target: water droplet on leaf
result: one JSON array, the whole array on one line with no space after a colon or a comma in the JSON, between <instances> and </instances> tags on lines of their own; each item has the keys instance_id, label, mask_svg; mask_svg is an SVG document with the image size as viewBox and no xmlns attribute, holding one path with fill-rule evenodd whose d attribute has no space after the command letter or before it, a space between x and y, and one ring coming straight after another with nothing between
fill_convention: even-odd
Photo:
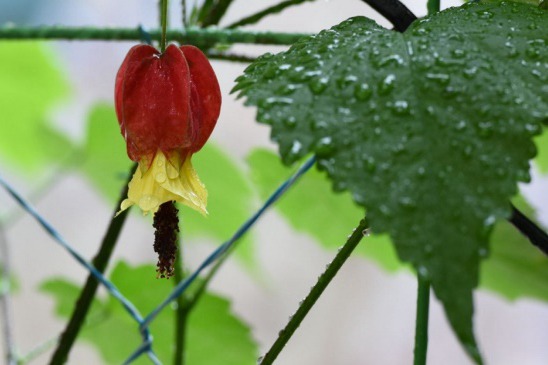
<instances>
[{"instance_id":1,"label":"water droplet on leaf","mask_svg":"<svg viewBox=\"0 0 548 365\"><path fill-rule=\"evenodd\" d=\"M387 76L380 82L379 89L379 93L382 95L386 95L390 93L395 88L396 76L393 74L391 74Z\"/></svg>"},{"instance_id":2,"label":"water droplet on leaf","mask_svg":"<svg viewBox=\"0 0 548 365\"><path fill-rule=\"evenodd\" d=\"M410 110L408 102L404 100L399 100L395 102L394 103L392 109L395 114L400 115L408 115L410 114Z\"/></svg>"},{"instance_id":3,"label":"water droplet on leaf","mask_svg":"<svg viewBox=\"0 0 548 365\"><path fill-rule=\"evenodd\" d=\"M322 138L317 142L315 150L317 155L322 157L326 156L330 154L334 151L334 144L331 137L327 136L329 137L324 137Z\"/></svg>"},{"instance_id":4,"label":"water droplet on leaf","mask_svg":"<svg viewBox=\"0 0 548 365\"><path fill-rule=\"evenodd\" d=\"M424 266L423 267L422 265L417 268L417 272L418 274L422 279L429 280L429 273L428 269Z\"/></svg>"},{"instance_id":5,"label":"water droplet on leaf","mask_svg":"<svg viewBox=\"0 0 548 365\"><path fill-rule=\"evenodd\" d=\"M286 127L291 128L291 129L295 127L297 123L296 119L294 116L290 116L286 118L285 118L283 122Z\"/></svg>"},{"instance_id":6,"label":"water droplet on leaf","mask_svg":"<svg viewBox=\"0 0 548 365\"><path fill-rule=\"evenodd\" d=\"M354 95L358 100L363 101L370 99L372 92L371 87L366 83L361 83L357 85L356 85L354 89Z\"/></svg>"},{"instance_id":7,"label":"water droplet on leaf","mask_svg":"<svg viewBox=\"0 0 548 365\"><path fill-rule=\"evenodd\" d=\"M327 77L316 77L309 82L309 87L312 92L312 93L317 94L317 95L322 93L327 87L329 82L329 78Z\"/></svg>"}]
</instances>

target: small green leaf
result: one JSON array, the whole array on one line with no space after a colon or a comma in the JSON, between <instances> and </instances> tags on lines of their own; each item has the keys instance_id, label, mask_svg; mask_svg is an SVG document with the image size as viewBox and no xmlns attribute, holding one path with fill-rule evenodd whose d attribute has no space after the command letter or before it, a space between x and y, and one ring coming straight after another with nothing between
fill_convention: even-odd
<instances>
[{"instance_id":1,"label":"small green leaf","mask_svg":"<svg viewBox=\"0 0 548 365\"><path fill-rule=\"evenodd\" d=\"M205 293L189 317L186 350L188 364L255 365L258 349L251 336L249 328L231 312L230 303L225 299L210 293ZM133 320L116 300L109 296L103 301L98 301L89 317L80 337L95 346L107 364L121 364L141 343L137 323ZM111 279L125 296L135 304L142 314L147 314L159 304L173 289L173 281L155 279L155 266L147 265L132 267L121 261L114 268ZM164 363L171 363L174 339L174 310L168 307L152 322L151 329L154 338L153 349ZM42 290L53 296L57 303L56 312L60 317L67 317L71 311L79 290L77 286L65 280L56 279L42 284ZM149 360L145 356L134 362L138 364L148 364Z\"/></svg>"},{"instance_id":2,"label":"small green leaf","mask_svg":"<svg viewBox=\"0 0 548 365\"><path fill-rule=\"evenodd\" d=\"M43 44L32 42L1 42L0 53L0 108L2 118L2 127L0 131L0 153L5 161L17 165L27 173L37 172L46 163L63 159L71 153L73 148L69 140L48 124L48 113L52 111L52 107L68 94L68 85L51 50Z\"/></svg>"},{"instance_id":3,"label":"small green leaf","mask_svg":"<svg viewBox=\"0 0 548 365\"><path fill-rule=\"evenodd\" d=\"M529 181L529 161L537 152L531 138L541 132L541 122L548 121L548 46L548 12L533 6L516 3L474 3L438 13L416 22L403 34L387 30L364 18L353 18L315 36L298 42L286 52L262 57L248 67L234 89L247 98L246 104L258 106L257 119L272 126L272 137L278 144L284 162L291 163L312 152L316 153L319 168L327 172L336 190L348 189L356 202L366 207L373 232L390 234L400 258L428 276L460 341L475 360L481 362L473 333L472 318L473 313L472 290L478 283L479 263L487 249L489 236L496 221L510 215L509 199L517 192L517 181Z\"/></svg>"},{"instance_id":4,"label":"small green leaf","mask_svg":"<svg viewBox=\"0 0 548 365\"><path fill-rule=\"evenodd\" d=\"M312 169L276 204L276 208L298 232L306 232L326 248L335 249L342 245L346 236L350 233L355 226L355 222L365 215L364 209L358 206L353 202L349 193L332 194L330 184L324 175ZM251 170L251 177L259 190L262 198L266 199L294 170L283 165L274 153L264 149L256 149L248 156L247 160ZM375 260L386 270L393 271L402 267L398 260L389 239L386 235L371 235L359 245L355 251Z\"/></svg>"},{"instance_id":5,"label":"small green leaf","mask_svg":"<svg viewBox=\"0 0 548 365\"><path fill-rule=\"evenodd\" d=\"M99 190L113 202L115 202L126 179L132 161L127 157L125 143L120 131L113 106L109 104L97 104L91 110L88 117L86 140L84 148L84 162L81 167L90 180Z\"/></svg>"}]
</instances>

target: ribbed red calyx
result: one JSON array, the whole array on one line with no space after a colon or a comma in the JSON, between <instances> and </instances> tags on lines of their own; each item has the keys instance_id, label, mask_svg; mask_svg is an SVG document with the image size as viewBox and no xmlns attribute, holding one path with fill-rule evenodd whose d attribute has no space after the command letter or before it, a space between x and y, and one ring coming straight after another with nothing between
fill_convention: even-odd
<instances>
[{"instance_id":1,"label":"ribbed red calyx","mask_svg":"<svg viewBox=\"0 0 548 365\"><path fill-rule=\"evenodd\" d=\"M197 47L169 45L163 54L151 46L145 45L137 45L130 49L117 74L115 88L115 100L116 112L122 133L126 141L128 156L136 162L144 158L151 161L158 150L168 153L178 151L183 155L191 154L201 149L213 131L220 112L221 96L219 85L214 72L206 56Z\"/></svg>"}]
</instances>

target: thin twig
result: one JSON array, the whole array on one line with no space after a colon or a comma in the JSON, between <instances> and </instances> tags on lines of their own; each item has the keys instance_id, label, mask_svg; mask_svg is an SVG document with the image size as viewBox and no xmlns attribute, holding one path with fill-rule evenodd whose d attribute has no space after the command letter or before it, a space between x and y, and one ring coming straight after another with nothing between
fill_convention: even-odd
<instances>
[{"instance_id":1,"label":"thin twig","mask_svg":"<svg viewBox=\"0 0 548 365\"><path fill-rule=\"evenodd\" d=\"M540 228L532 221L514 206L512 204L512 214L510 218L509 217L509 222L515 226L520 232L528 238L531 243L541 250L544 254L548 255L548 234Z\"/></svg>"},{"instance_id":2,"label":"thin twig","mask_svg":"<svg viewBox=\"0 0 548 365\"><path fill-rule=\"evenodd\" d=\"M417 300L416 319L415 336L414 365L426 365L428 341L428 331L429 309L430 287L430 283L426 277L419 272L417 275L418 286L417 293Z\"/></svg>"},{"instance_id":3,"label":"thin twig","mask_svg":"<svg viewBox=\"0 0 548 365\"><path fill-rule=\"evenodd\" d=\"M411 23L417 19L417 18L404 4L399 1L395 0L361 0L369 5L378 12L390 22L394 25L395 30L400 32L404 32L408 28Z\"/></svg>"},{"instance_id":4,"label":"thin twig","mask_svg":"<svg viewBox=\"0 0 548 365\"><path fill-rule=\"evenodd\" d=\"M256 13L246 17L227 26L226 29L231 29L248 25L254 24L258 22L266 16L279 13L285 9L285 8L301 4L305 2L315 1L313 0L287 0L275 5L274 5Z\"/></svg>"},{"instance_id":5,"label":"thin twig","mask_svg":"<svg viewBox=\"0 0 548 365\"><path fill-rule=\"evenodd\" d=\"M280 331L277 339L265 355L258 361L259 365L269 365L273 363L308 313L313 306L343 265L364 236L369 225L366 219L362 219L352 234L320 277L307 296L300 304L297 310L283 330Z\"/></svg>"},{"instance_id":6,"label":"thin twig","mask_svg":"<svg viewBox=\"0 0 548 365\"><path fill-rule=\"evenodd\" d=\"M0 301L1 313L3 325L2 329L4 340L7 364L12 365L16 365L16 357L15 348L12 331L13 325L12 326L11 305L10 297L11 285L11 271L10 254L8 244L3 227L0 223L0 266L2 270L0 278Z\"/></svg>"},{"instance_id":7,"label":"thin twig","mask_svg":"<svg viewBox=\"0 0 548 365\"><path fill-rule=\"evenodd\" d=\"M96 292L99 283L94 276L90 273L84 286L76 303L74 310L65 330L62 335L50 362L51 365L59 365L63 364L67 361L69 353L80 330L83 324ZM129 210L125 210L116 217L112 219L104 237L99 250L93 261L93 265L100 273L104 273L105 270L115 246ZM123 188L115 208L115 212L119 210L120 205L122 201L127 195L127 184L131 178L137 167L137 164L133 164L126 183Z\"/></svg>"}]
</instances>

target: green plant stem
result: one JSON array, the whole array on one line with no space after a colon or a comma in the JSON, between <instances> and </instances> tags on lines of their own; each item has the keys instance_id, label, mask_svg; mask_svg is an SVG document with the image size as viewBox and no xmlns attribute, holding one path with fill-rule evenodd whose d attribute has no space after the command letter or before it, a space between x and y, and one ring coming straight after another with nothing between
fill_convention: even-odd
<instances>
[{"instance_id":1,"label":"green plant stem","mask_svg":"<svg viewBox=\"0 0 548 365\"><path fill-rule=\"evenodd\" d=\"M129 40L140 41L142 37L142 29L137 28L111 28L43 26L45 27L0 27L0 40L86 40L109 41ZM167 30L166 37L176 42L187 44L204 43L213 44L217 43L230 44L235 43L277 45L291 45L301 38L311 34L299 33L266 32L220 29L187 28L183 30ZM161 30L156 29L148 32L152 39L159 41L161 37Z\"/></svg>"},{"instance_id":2,"label":"green plant stem","mask_svg":"<svg viewBox=\"0 0 548 365\"><path fill-rule=\"evenodd\" d=\"M97 290L98 282L94 276L90 274L87 279L85 284L75 305L75 307L67 326L62 334L56 349L50 361L50 365L59 365L63 364L67 361L69 353L82 326ZM129 209L124 211L116 217L113 217L103 239L99 250L92 262L94 266L99 272L104 273L118 239L120 233L126 219ZM127 197L128 183L137 167L137 164L133 164L127 180L121 193L115 208L115 212L119 210L120 205L123 199Z\"/></svg>"},{"instance_id":3,"label":"green plant stem","mask_svg":"<svg viewBox=\"0 0 548 365\"><path fill-rule=\"evenodd\" d=\"M401 2L397 0L361 0L366 3L379 13L394 25L394 29L400 32L404 32L408 28L411 23L418 18Z\"/></svg>"},{"instance_id":4,"label":"green plant stem","mask_svg":"<svg viewBox=\"0 0 548 365\"><path fill-rule=\"evenodd\" d=\"M428 0L427 5L427 10L429 15L431 15L435 13L440 11L440 0Z\"/></svg>"},{"instance_id":5,"label":"green plant stem","mask_svg":"<svg viewBox=\"0 0 548 365\"><path fill-rule=\"evenodd\" d=\"M214 59L233 62L250 63L254 62L257 58L257 57L250 56L230 53L221 53L213 51L206 52L206 53L209 59Z\"/></svg>"},{"instance_id":6,"label":"green plant stem","mask_svg":"<svg viewBox=\"0 0 548 365\"><path fill-rule=\"evenodd\" d=\"M286 0L265 9L261 11L246 17L227 26L226 28L230 29L248 25L254 24L258 22L263 18L269 15L280 13L282 11L286 8L291 6L298 5L305 2L313 1L315 0Z\"/></svg>"},{"instance_id":7,"label":"green plant stem","mask_svg":"<svg viewBox=\"0 0 548 365\"><path fill-rule=\"evenodd\" d=\"M417 297L416 323L415 334L414 365L425 365L427 357L428 337L429 302L430 298L430 283L424 275L417 273L418 286Z\"/></svg>"},{"instance_id":8,"label":"green plant stem","mask_svg":"<svg viewBox=\"0 0 548 365\"><path fill-rule=\"evenodd\" d=\"M167 42L167 22L168 22L167 18L168 0L161 0L161 18L160 16L161 24L161 35L160 48L162 54L165 51Z\"/></svg>"},{"instance_id":9,"label":"green plant stem","mask_svg":"<svg viewBox=\"0 0 548 365\"><path fill-rule=\"evenodd\" d=\"M277 339L262 359L260 360L259 365L269 365L273 363L281 351L285 346L305 317L350 255L364 236L364 231L369 227L367 219L362 219L344 245L337 254L333 260L322 274L307 296L300 304L297 310L283 330L281 330Z\"/></svg>"}]
</instances>

